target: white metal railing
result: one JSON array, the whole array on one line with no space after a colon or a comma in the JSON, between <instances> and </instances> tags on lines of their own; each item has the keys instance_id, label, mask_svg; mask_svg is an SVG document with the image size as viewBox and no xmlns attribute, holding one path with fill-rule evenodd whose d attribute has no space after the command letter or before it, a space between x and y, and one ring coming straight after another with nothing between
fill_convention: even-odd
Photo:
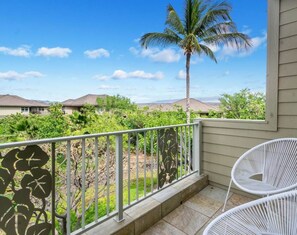
<instances>
[{"instance_id":1,"label":"white metal railing","mask_svg":"<svg viewBox=\"0 0 297 235\"><path fill-rule=\"evenodd\" d=\"M57 231L62 234L79 234L113 216L120 222L124 219L123 214L124 210L171 184L193 173L199 172L201 127L199 123L194 123L114 132L77 136L10 143L0 145L0 203L10 201L11 205L0 217L0 230L16 229L18 234L26 234L27 230L34 231L47 230L53 234ZM7 221L14 220L16 224L22 218L17 215L19 206L26 204L27 210L25 214L26 219L12 229ZM29 203L18 199L21 192L31 199Z\"/></svg>"}]
</instances>

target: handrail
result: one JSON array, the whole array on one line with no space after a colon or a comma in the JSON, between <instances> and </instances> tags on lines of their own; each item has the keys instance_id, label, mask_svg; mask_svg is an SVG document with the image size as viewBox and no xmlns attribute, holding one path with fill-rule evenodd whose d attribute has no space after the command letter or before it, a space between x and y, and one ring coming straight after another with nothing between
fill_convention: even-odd
<instances>
[{"instance_id":1,"label":"handrail","mask_svg":"<svg viewBox=\"0 0 297 235\"><path fill-rule=\"evenodd\" d=\"M31 196L27 200L33 202L28 202L28 209L33 203L37 203L36 208L44 214L48 213L45 203L51 204L51 214L57 215L51 217L51 230L54 235L56 218L63 219L62 234L80 234L115 215L118 222L124 220L124 210L161 190L169 185L197 172L199 175L201 143L201 126L200 122L188 124L172 125L147 128L74 136L64 137L0 144L0 163L1 167L0 178L4 183L5 191L8 190L7 201L14 197L9 194L17 193L22 190ZM78 199L81 213L80 227L74 231L71 225L73 209ZM55 210L57 193L62 194L58 200L62 200L65 206L65 215L58 215ZM90 197L94 206L94 220L90 223L86 218ZM99 215L98 204L103 196L106 208L105 216ZM112 190L116 190L115 201L115 210L112 206ZM37 199L42 196L44 204L42 208L38 209L39 204ZM11 179L17 170L19 172L16 179ZM64 165L60 170L61 158L64 159ZM14 184L13 180L18 180L22 184ZM136 190L136 195L131 196L131 191ZM129 195L124 204L124 194ZM82 195L74 197L77 192ZM41 215L36 217L37 223Z\"/></svg>"},{"instance_id":2,"label":"handrail","mask_svg":"<svg viewBox=\"0 0 297 235\"><path fill-rule=\"evenodd\" d=\"M65 141L69 141L82 139L89 138L94 138L98 137L116 135L132 133L139 132L143 132L147 131L164 129L169 128L179 127L190 126L194 126L199 124L197 123L193 123L189 124L182 124L163 126L149 128L135 129L121 131L109 132L93 134L89 134L73 136L62 137L50 138L35 140L24 141L7 143L3 144L0 144L0 149L7 148L18 147L28 145L35 145L48 143L52 143Z\"/></svg>"}]
</instances>

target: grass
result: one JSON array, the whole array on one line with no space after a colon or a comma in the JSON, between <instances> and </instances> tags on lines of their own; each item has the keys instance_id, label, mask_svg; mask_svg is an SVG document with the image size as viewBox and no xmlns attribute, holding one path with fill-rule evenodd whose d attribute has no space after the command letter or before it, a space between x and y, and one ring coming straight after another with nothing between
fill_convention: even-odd
<instances>
[{"instance_id":1,"label":"grass","mask_svg":"<svg viewBox=\"0 0 297 235\"><path fill-rule=\"evenodd\" d=\"M137 179L130 180L130 203L144 197L144 177L140 177L138 179L138 191L137 188ZM98 218L101 218L107 215L107 197L102 195L98 200ZM111 184L110 186L109 209L109 213L112 213L116 208L115 184ZM95 202L90 207L85 213L85 218L86 224L92 223L95 219ZM71 231L73 231L80 228L78 221L74 211L71 211ZM123 196L124 206L128 205L129 198L128 195L128 183L126 180L124 183L124 189ZM95 191L93 187L86 192L86 201L93 200ZM146 194L149 194L151 191L151 177L146 178ZM59 233L62 234L62 230L58 221L56 221L56 227ZM155 191L157 185L157 177L153 177L153 186Z\"/></svg>"},{"instance_id":2,"label":"grass","mask_svg":"<svg viewBox=\"0 0 297 235\"><path fill-rule=\"evenodd\" d=\"M144 183L144 178L141 174L138 179L138 188L136 179L131 179L130 184L130 205L135 201L144 197L144 192L146 191L147 196L151 191L151 186L152 184L150 175L147 176L146 181L146 185ZM107 215L107 207L108 203L107 202L106 189L103 185L99 188L99 192L101 190L105 193L100 193L98 201L98 217L99 219ZM109 191L110 189L109 204L109 213L115 212L116 208L116 194L115 196L116 187L114 183L110 184ZM95 221L95 202L90 207L85 213L85 219L86 225ZM71 231L77 230L81 227L76 216L74 211L71 211ZM129 198L128 181L126 179L124 183L123 202L126 207L129 203ZM86 205L94 198L95 192L94 188L89 188L86 193ZM157 189L157 180L158 182L156 171L153 178L153 190ZM57 220L56 227L61 235L61 229L59 224ZM182 171L184 176L187 173L183 167ZM180 173L180 166L178 169L178 176ZM146 186L146 190L145 190L145 186Z\"/></svg>"}]
</instances>

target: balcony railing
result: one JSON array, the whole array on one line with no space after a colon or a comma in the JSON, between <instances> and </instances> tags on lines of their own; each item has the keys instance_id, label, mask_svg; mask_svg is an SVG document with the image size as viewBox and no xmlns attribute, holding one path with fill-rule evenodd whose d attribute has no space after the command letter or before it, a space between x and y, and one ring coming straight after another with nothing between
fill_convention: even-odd
<instances>
[{"instance_id":1,"label":"balcony railing","mask_svg":"<svg viewBox=\"0 0 297 235\"><path fill-rule=\"evenodd\" d=\"M132 130L79 136L57 138L2 144L0 148L0 229L9 234L78 234L103 222L111 217L115 217L117 221L123 221L124 210L173 183L195 172L199 172L199 159L201 127L197 123Z\"/></svg>"}]
</instances>

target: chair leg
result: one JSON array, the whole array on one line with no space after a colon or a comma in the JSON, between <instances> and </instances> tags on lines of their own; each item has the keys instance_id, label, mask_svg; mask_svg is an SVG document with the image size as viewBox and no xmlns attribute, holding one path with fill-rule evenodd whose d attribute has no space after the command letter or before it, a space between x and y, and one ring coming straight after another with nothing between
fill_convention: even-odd
<instances>
[{"instance_id":1,"label":"chair leg","mask_svg":"<svg viewBox=\"0 0 297 235\"><path fill-rule=\"evenodd\" d=\"M222 211L223 213L225 210L226 204L228 199L228 195L229 195L232 183L232 177L229 184L229 186L225 200L224 205Z\"/></svg>"}]
</instances>

